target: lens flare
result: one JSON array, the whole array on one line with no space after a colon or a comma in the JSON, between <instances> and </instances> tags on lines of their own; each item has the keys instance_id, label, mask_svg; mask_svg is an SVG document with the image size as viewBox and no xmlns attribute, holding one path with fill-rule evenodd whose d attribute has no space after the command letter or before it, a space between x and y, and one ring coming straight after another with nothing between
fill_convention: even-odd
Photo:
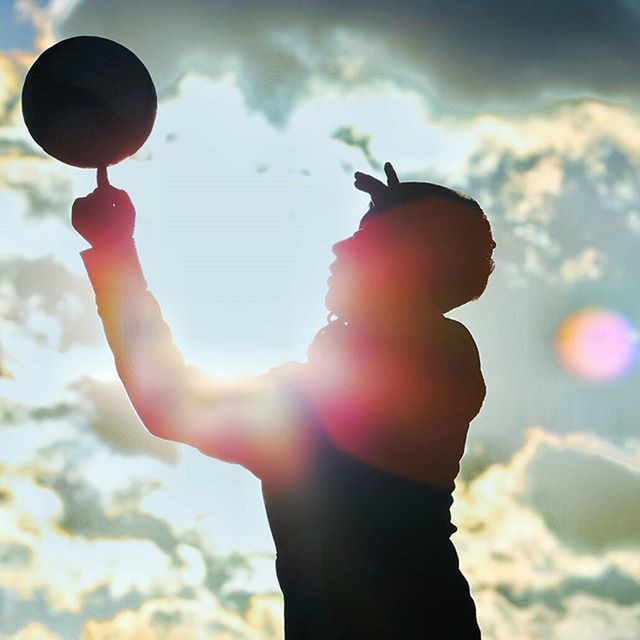
<instances>
[{"instance_id":1,"label":"lens flare","mask_svg":"<svg viewBox=\"0 0 640 640\"><path fill-rule=\"evenodd\" d=\"M639 337L638 331L629 320L620 314L602 309L584 309L566 318L559 327L555 341L556 353L561 363L568 371L581 378L594 381L603 381L617 378L628 372L633 365L638 351Z\"/></svg>"}]
</instances>

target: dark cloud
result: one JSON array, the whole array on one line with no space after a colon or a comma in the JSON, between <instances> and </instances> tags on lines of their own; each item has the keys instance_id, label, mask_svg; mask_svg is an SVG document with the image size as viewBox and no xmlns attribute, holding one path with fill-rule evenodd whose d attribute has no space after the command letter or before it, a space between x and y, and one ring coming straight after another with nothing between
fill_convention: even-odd
<instances>
[{"instance_id":1,"label":"dark cloud","mask_svg":"<svg viewBox=\"0 0 640 640\"><path fill-rule=\"evenodd\" d=\"M192 530L179 534L164 520L142 510L140 504L142 498L161 486L157 483L133 480L128 489L115 495L106 508L97 489L89 483L68 463L61 472L42 472L36 477L39 483L55 491L61 500L63 508L57 523L61 530L69 534L81 536L87 539L138 539L151 541L170 558L175 566L182 566L183 562L177 548L182 544L187 544L200 551L205 567L204 587L217 597L221 604L235 610L243 608L243 592L230 588L231 582L240 574L249 574L251 570L250 560L241 553L233 552L225 556L219 555L199 530Z\"/></svg>"},{"instance_id":2,"label":"dark cloud","mask_svg":"<svg viewBox=\"0 0 640 640\"><path fill-rule=\"evenodd\" d=\"M116 452L133 455L142 454L156 457L168 463L176 463L179 448L176 443L160 439L149 434L135 412L127 395L120 381L102 382L88 376L85 376L69 385L83 414L83 423L95 432L101 440Z\"/></svg>"},{"instance_id":3,"label":"dark cloud","mask_svg":"<svg viewBox=\"0 0 640 640\"><path fill-rule=\"evenodd\" d=\"M150 621L152 626L160 627L164 631L172 627L179 626L183 620L183 616L181 610L175 609L171 611L155 610L151 616Z\"/></svg>"},{"instance_id":4,"label":"dark cloud","mask_svg":"<svg viewBox=\"0 0 640 640\"><path fill-rule=\"evenodd\" d=\"M46 590L38 589L27 598L16 589L6 588L0 588L0 627L4 633L13 634L17 632L28 624L37 621L53 633L59 634L61 638L70 637L79 637L80 626L77 621L76 615L61 611L53 612L47 599Z\"/></svg>"},{"instance_id":5,"label":"dark cloud","mask_svg":"<svg viewBox=\"0 0 640 640\"><path fill-rule=\"evenodd\" d=\"M122 610L137 610L148 598L148 594L142 594L134 589L119 596L114 596L108 584L102 584L83 594L78 612L52 607L48 593L45 588L39 588L28 596L8 588L0 588L0 628L7 634L16 633L31 623L37 622L63 639L84 637L82 631L85 620L107 620ZM28 638L41 636L29 635Z\"/></svg>"},{"instance_id":6,"label":"dark cloud","mask_svg":"<svg viewBox=\"0 0 640 640\"><path fill-rule=\"evenodd\" d=\"M216 595L222 605L240 613L244 613L248 605L247 592L228 588L232 580L239 575L249 575L252 570L250 559L245 555L238 552L230 552L221 563L219 556L214 552L209 543L198 530L192 530L184 533L181 540L203 551L203 558L206 570L204 584L207 589Z\"/></svg>"},{"instance_id":7,"label":"dark cloud","mask_svg":"<svg viewBox=\"0 0 640 640\"><path fill-rule=\"evenodd\" d=\"M181 563L176 551L178 538L166 521L134 509L125 509L115 514L106 513L99 492L70 467L59 474L41 473L37 479L39 483L54 490L63 503L63 510L58 522L61 529L70 534L81 536L88 539L111 538L125 538L149 540L153 542L177 564Z\"/></svg>"},{"instance_id":8,"label":"dark cloud","mask_svg":"<svg viewBox=\"0 0 640 640\"><path fill-rule=\"evenodd\" d=\"M53 492L62 506L54 519L45 524L63 548L79 538L95 542L110 541L109 552L126 565L131 541L151 542L170 559L172 567L160 568L162 575L169 569L174 578L150 583L141 591L140 586L113 590L113 578L108 571L83 587L78 587L74 605L69 607L68 600L73 594L65 593L66 603L60 604L59 586L51 576L39 573L42 551L34 544L26 544L9 538L0 541L0 572L15 572L18 577L15 586L4 584L0 586L0 628L6 633L16 633L30 624L37 623L66 639L84 637L82 632L88 622L109 624L113 616L138 611L156 598L163 612L152 618L161 637L172 620L180 620L171 612L193 611L193 601L212 596L228 612L245 613L250 595L237 589L237 576L251 573L250 558L238 553L224 555L216 552L210 539L203 531L192 529L183 534L176 531L169 522L145 511L142 506L143 498L162 487L160 483L152 479L135 478L123 489L107 497L85 478L76 464L81 460L86 461L87 448L79 437L40 448L37 461L21 468L20 475L23 482L30 475L36 484ZM180 571L186 565L181 552L186 545L197 551L205 567L204 580L193 588L183 582ZM6 494L7 507L18 509L28 523L29 504L10 502L11 498ZM216 613L226 614L225 610L216 608ZM123 544L118 554L118 542Z\"/></svg>"},{"instance_id":9,"label":"dark cloud","mask_svg":"<svg viewBox=\"0 0 640 640\"><path fill-rule=\"evenodd\" d=\"M512 585L500 585L495 589L519 608L528 608L540 602L549 608L562 612L566 611L564 600L578 594L591 596L601 601L610 601L621 606L627 606L636 605L640 599L640 583L612 566L600 575L593 577L571 577L562 581L554 588L536 590L528 589L521 591L515 590Z\"/></svg>"},{"instance_id":10,"label":"dark cloud","mask_svg":"<svg viewBox=\"0 0 640 640\"><path fill-rule=\"evenodd\" d=\"M4 400L0 406L0 426L13 426L33 421L39 422L52 419L54 420L67 418L74 413L77 409L76 405L66 402L60 402L50 406L40 406L32 407Z\"/></svg>"},{"instance_id":11,"label":"dark cloud","mask_svg":"<svg viewBox=\"0 0 640 640\"><path fill-rule=\"evenodd\" d=\"M574 576L563 581L554 589L538 591L529 591L516 595L511 591L508 598L519 606L527 606L536 602L543 602L550 608L556 607L563 611L563 601L577 594L585 594L601 600L607 600L623 607L633 606L640 603L640 583L612 566L602 574L592 578ZM503 593L508 593L507 589L497 589Z\"/></svg>"},{"instance_id":12,"label":"dark cloud","mask_svg":"<svg viewBox=\"0 0 640 640\"><path fill-rule=\"evenodd\" d=\"M0 565L4 568L18 568L30 564L33 554L31 548L22 544L14 542L0 542Z\"/></svg>"},{"instance_id":13,"label":"dark cloud","mask_svg":"<svg viewBox=\"0 0 640 640\"><path fill-rule=\"evenodd\" d=\"M275 122L283 122L298 98L308 92L310 79L355 86L385 79L429 93L432 101L470 111L499 107L527 109L562 97L592 95L614 98L639 96L640 92L636 61L640 56L640 13L634 3L618 0L607 2L568 0L558 3L514 3L503 0L478 3L474 0L451 3L431 1L390 2L332 1L320 3L302 3L292 0L234 3L223 0L168 3L84 0L58 28L61 37L89 33L113 38L132 48L147 63L160 88L168 88L186 69L197 69L216 75L234 68L249 105L267 114Z\"/></svg>"},{"instance_id":14,"label":"dark cloud","mask_svg":"<svg viewBox=\"0 0 640 640\"><path fill-rule=\"evenodd\" d=\"M355 147L361 151L364 157L372 168L379 172L382 168L381 163L374 158L370 150L371 135L357 133L354 127L350 126L345 126L337 129L332 135L333 138L340 141L349 146Z\"/></svg>"}]
</instances>

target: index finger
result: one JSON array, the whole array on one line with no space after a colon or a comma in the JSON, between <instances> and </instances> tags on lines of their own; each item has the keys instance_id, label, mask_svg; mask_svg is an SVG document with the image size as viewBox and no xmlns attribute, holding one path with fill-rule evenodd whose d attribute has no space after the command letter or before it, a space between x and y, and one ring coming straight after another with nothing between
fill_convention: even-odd
<instances>
[{"instance_id":1,"label":"index finger","mask_svg":"<svg viewBox=\"0 0 640 640\"><path fill-rule=\"evenodd\" d=\"M97 168L97 184L98 188L104 188L110 186L108 178L107 169L107 165L102 165Z\"/></svg>"}]
</instances>

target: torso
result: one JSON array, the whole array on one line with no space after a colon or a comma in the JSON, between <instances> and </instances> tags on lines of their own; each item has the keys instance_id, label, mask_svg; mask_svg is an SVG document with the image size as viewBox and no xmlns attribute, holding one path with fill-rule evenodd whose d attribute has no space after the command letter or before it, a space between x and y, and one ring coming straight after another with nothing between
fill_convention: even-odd
<instances>
[{"instance_id":1,"label":"torso","mask_svg":"<svg viewBox=\"0 0 640 640\"><path fill-rule=\"evenodd\" d=\"M313 454L297 483L284 486L263 481L263 492L267 515L277 549L276 569L285 600L286 639L324 640L401 637L405 640L424 638L423 616L431 612L431 624L443 631L452 611L475 633L475 613L466 582L458 570L457 555L448 537L456 530L449 520L453 486L438 487L416 482L369 464L335 447L319 428L314 435ZM460 640L477 636L460 634ZM417 626L416 616L423 622Z\"/></svg>"},{"instance_id":2,"label":"torso","mask_svg":"<svg viewBox=\"0 0 640 640\"><path fill-rule=\"evenodd\" d=\"M448 634L456 623L462 626L449 637L476 638L475 610L466 583L457 567L457 555L448 537L456 530L450 520L451 495L472 411L482 403L484 388L475 374L468 377L472 398L458 404L455 395L464 392L466 380L447 397L434 397L429 375L441 380L442 357L456 349L446 329L420 349L399 349L397 345L379 345L365 338L340 345L320 364L300 365L291 384L305 414L305 463L299 474L284 484L263 479L263 491L268 518L278 552L277 573L285 598L286 637L329 640L341 638L424 638L424 630L412 617L431 611L432 628ZM468 358L452 355L456 370L475 366L474 352Z\"/></svg>"}]
</instances>

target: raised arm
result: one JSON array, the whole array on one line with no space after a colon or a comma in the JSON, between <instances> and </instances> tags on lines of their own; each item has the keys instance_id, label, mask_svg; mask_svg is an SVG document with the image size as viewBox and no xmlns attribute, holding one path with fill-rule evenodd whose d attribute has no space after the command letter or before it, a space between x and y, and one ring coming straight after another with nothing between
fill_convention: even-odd
<instances>
[{"instance_id":1,"label":"raised arm","mask_svg":"<svg viewBox=\"0 0 640 640\"><path fill-rule=\"evenodd\" d=\"M296 367L296 363L279 367L260 377L246 376L232 380L213 377L186 362L174 343L170 329L163 318L157 301L149 291L139 262L134 240L135 210L126 192L108 185L103 176L97 189L87 197L76 200L73 207L72 222L77 231L91 243L92 247L80 253L95 292L97 307L119 376L137 414L149 432L161 438L187 443L208 455L243 465L258 476L294 468L300 464L303 449L300 411L283 374Z\"/></svg>"}]
</instances>

